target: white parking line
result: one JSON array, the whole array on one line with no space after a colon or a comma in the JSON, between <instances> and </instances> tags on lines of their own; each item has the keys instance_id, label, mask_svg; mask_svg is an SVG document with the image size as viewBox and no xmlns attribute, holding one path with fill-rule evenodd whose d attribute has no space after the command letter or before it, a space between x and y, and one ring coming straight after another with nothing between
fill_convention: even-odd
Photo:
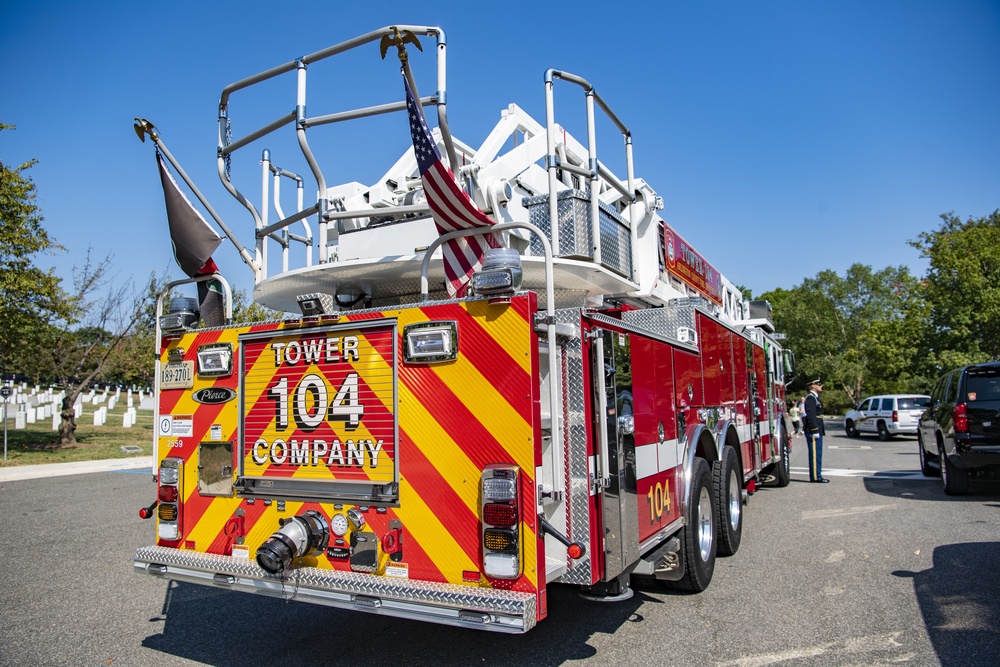
<instances>
[{"instance_id":1,"label":"white parking line","mask_svg":"<svg viewBox=\"0 0 1000 667\"><path fill-rule=\"evenodd\" d=\"M875 471L867 470L838 469L824 468L822 472L824 477L857 477L891 479L902 479L907 480L916 479L929 480L920 471L898 470ZM790 469L793 474L799 474L808 476L809 472L808 468L796 467Z\"/></svg>"}]
</instances>

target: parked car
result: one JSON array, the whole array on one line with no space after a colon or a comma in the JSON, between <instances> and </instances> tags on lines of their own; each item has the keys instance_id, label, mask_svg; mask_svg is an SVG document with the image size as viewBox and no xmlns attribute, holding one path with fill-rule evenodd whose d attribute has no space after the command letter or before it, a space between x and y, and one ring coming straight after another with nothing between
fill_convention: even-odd
<instances>
[{"instance_id":1,"label":"parked car","mask_svg":"<svg viewBox=\"0 0 1000 667\"><path fill-rule=\"evenodd\" d=\"M887 441L893 436L901 434L916 435L919 418L930 402L930 397L926 395L910 394L877 395L867 398L846 414L844 424L847 436L856 437L863 433L876 433L881 441Z\"/></svg>"},{"instance_id":2,"label":"parked car","mask_svg":"<svg viewBox=\"0 0 1000 667\"><path fill-rule=\"evenodd\" d=\"M970 476L980 476L1000 469L1000 361L962 367L945 374L936 383L931 393L931 403L920 419L918 436L921 471L926 476L942 476L945 493L951 495L966 495Z\"/></svg>"}]
</instances>

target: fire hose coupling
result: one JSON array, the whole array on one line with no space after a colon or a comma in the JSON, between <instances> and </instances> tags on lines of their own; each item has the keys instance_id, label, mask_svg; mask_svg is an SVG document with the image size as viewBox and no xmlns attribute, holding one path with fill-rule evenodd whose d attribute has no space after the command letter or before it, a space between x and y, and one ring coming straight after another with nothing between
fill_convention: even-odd
<instances>
[{"instance_id":1,"label":"fire hose coupling","mask_svg":"<svg viewBox=\"0 0 1000 667\"><path fill-rule=\"evenodd\" d=\"M320 553L327 547L330 537L329 524L323 516L314 510L310 510L302 514L280 521L281 528L270 536L256 551L256 560L258 565L270 574L279 574L288 569L293 559Z\"/></svg>"}]
</instances>

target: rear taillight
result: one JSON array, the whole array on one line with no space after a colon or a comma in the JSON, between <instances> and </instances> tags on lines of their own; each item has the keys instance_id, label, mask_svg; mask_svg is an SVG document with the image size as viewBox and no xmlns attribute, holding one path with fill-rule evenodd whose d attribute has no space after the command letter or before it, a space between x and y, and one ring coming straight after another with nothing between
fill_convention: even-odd
<instances>
[{"instance_id":1,"label":"rear taillight","mask_svg":"<svg viewBox=\"0 0 1000 667\"><path fill-rule=\"evenodd\" d=\"M895 424L899 422L898 411L894 410L892 413L892 420Z\"/></svg>"},{"instance_id":2,"label":"rear taillight","mask_svg":"<svg viewBox=\"0 0 1000 667\"><path fill-rule=\"evenodd\" d=\"M953 418L954 431L958 433L964 433L968 432L968 425L967 406L963 402L955 405L952 416Z\"/></svg>"},{"instance_id":3,"label":"rear taillight","mask_svg":"<svg viewBox=\"0 0 1000 667\"><path fill-rule=\"evenodd\" d=\"M481 506L483 569L487 577L503 579L515 579L520 575L521 553L519 534L519 504L518 499L519 477L519 469L515 466L501 464L490 464L484 469L481 479L482 502Z\"/></svg>"},{"instance_id":4,"label":"rear taillight","mask_svg":"<svg viewBox=\"0 0 1000 667\"><path fill-rule=\"evenodd\" d=\"M172 542L180 540L180 496L182 459L170 457L162 461L159 470L158 478L159 486L157 495L159 502L157 510L158 523L157 534L159 539Z\"/></svg>"},{"instance_id":5,"label":"rear taillight","mask_svg":"<svg viewBox=\"0 0 1000 667\"><path fill-rule=\"evenodd\" d=\"M483 508L483 522L491 525L508 528L516 525L517 521L517 507L511 504L488 503Z\"/></svg>"}]
</instances>

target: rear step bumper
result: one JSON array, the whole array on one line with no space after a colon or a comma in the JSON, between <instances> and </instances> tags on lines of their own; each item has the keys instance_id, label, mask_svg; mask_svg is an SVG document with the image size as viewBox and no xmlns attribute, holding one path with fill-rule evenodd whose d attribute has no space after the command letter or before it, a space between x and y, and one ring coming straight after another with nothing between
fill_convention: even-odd
<instances>
[{"instance_id":1,"label":"rear step bumper","mask_svg":"<svg viewBox=\"0 0 1000 667\"><path fill-rule=\"evenodd\" d=\"M319 604L339 608L462 627L510 633L522 633L531 629L536 623L535 595L527 593L389 577L308 567L295 569L281 578L267 573L254 562L243 558L201 553L165 547L151 546L138 549L133 561L135 571L163 578Z\"/></svg>"}]
</instances>

